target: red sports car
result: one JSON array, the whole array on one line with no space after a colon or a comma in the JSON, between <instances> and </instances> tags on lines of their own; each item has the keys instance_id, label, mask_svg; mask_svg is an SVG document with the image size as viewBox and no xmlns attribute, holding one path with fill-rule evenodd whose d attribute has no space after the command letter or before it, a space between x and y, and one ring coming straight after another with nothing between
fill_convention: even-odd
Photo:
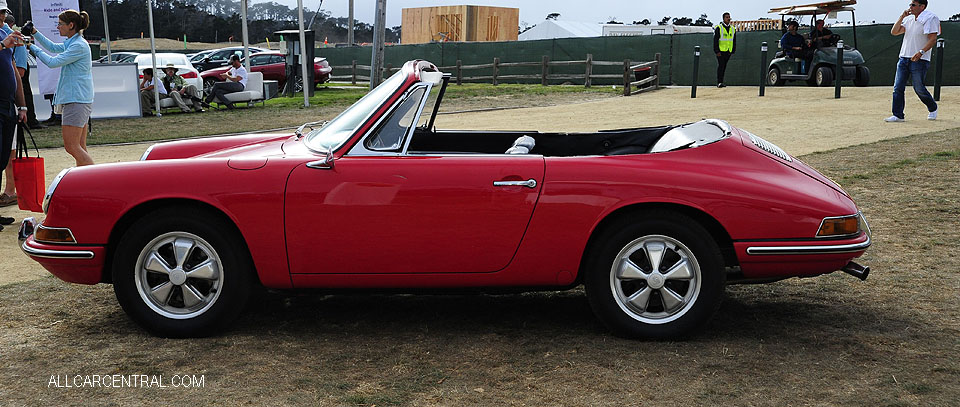
<instances>
[{"instance_id":1,"label":"red sports car","mask_svg":"<svg viewBox=\"0 0 960 407\"><path fill-rule=\"evenodd\" d=\"M872 244L868 224L849 195L838 185L766 140L719 120L578 134L525 131L452 131L435 129L434 122L449 77L427 61L413 61L328 123L308 123L292 134L255 134L160 143L148 148L140 161L71 168L60 173L46 192L43 221L24 220L20 232L23 250L61 280L83 284L111 283L122 308L144 328L160 336L196 336L217 332L238 315L255 284L274 289L419 289L566 290L583 284L594 312L612 331L628 337L671 338L686 334L703 324L718 307L727 283L772 281L795 276L813 276L841 270L865 280L869 269L852 262Z\"/></svg>"},{"instance_id":2,"label":"red sports car","mask_svg":"<svg viewBox=\"0 0 960 407\"><path fill-rule=\"evenodd\" d=\"M250 54L250 70L254 72L262 72L264 80L274 80L278 81L278 86L281 92L286 82L286 74L285 55L280 52L262 52ZM199 74L203 81L204 94L209 94L210 90L215 82L220 82L225 80L219 75L228 71L231 66L225 66L204 71ZM314 59L314 84L315 86L329 81L329 77L332 69L327 60L323 58L318 57ZM298 82L296 92L302 91Z\"/></svg>"}]
</instances>

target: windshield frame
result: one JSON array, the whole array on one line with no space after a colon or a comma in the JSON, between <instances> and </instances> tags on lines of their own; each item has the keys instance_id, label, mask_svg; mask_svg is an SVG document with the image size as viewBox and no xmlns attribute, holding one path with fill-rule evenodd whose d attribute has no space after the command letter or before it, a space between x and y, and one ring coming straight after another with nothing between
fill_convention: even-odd
<instances>
[{"instance_id":1,"label":"windshield frame","mask_svg":"<svg viewBox=\"0 0 960 407\"><path fill-rule=\"evenodd\" d=\"M386 80L322 127L311 131L304 138L304 145L311 151L318 154L325 154L342 150L352 140L360 133L362 139L364 135L374 129L371 120L378 115L383 116L392 110L394 104L403 99L406 89L416 82L407 70L403 69ZM349 136L345 137L335 145L327 149L319 148L318 143L314 141L326 131L333 129L337 120L345 119L344 115L361 105L368 97L372 97L381 86L386 86L390 91L378 104L365 114ZM390 82L398 78L396 85Z\"/></svg>"}]
</instances>

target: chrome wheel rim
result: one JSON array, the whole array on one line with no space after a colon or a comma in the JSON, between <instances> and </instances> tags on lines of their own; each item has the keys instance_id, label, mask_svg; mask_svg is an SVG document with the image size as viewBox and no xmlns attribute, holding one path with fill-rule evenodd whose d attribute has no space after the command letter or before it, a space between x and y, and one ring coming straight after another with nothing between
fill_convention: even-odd
<instances>
[{"instance_id":1,"label":"chrome wheel rim","mask_svg":"<svg viewBox=\"0 0 960 407\"><path fill-rule=\"evenodd\" d=\"M816 81L818 85L822 86L824 82L823 73L821 70L818 70L816 74Z\"/></svg>"},{"instance_id":2,"label":"chrome wheel rim","mask_svg":"<svg viewBox=\"0 0 960 407\"><path fill-rule=\"evenodd\" d=\"M776 84L779 78L777 77L779 76L776 70L771 70L769 73L769 84L774 85L772 84Z\"/></svg>"},{"instance_id":3,"label":"chrome wheel rim","mask_svg":"<svg viewBox=\"0 0 960 407\"><path fill-rule=\"evenodd\" d=\"M210 309L219 297L223 283L222 263L216 252L210 244L198 236L185 232L170 232L157 237L145 245L138 258L136 265L136 287L143 301L154 311L163 316L174 319L187 319L197 317Z\"/></svg>"},{"instance_id":4,"label":"chrome wheel rim","mask_svg":"<svg viewBox=\"0 0 960 407\"><path fill-rule=\"evenodd\" d=\"M701 285L701 269L694 254L687 246L673 238L661 235L648 235L635 240L626 245L617 255L610 271L610 288L619 307L629 316L638 321L651 324L664 324L678 319L691 309L699 296Z\"/></svg>"}]
</instances>

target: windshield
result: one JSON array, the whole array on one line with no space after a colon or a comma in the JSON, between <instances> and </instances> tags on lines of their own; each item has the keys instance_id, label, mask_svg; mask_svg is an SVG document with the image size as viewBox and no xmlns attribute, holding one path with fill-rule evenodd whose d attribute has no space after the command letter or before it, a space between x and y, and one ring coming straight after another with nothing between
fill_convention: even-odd
<instances>
[{"instance_id":1,"label":"windshield","mask_svg":"<svg viewBox=\"0 0 960 407\"><path fill-rule=\"evenodd\" d=\"M360 125L396 91L406 78L402 72L393 75L327 124L321 128L313 130L306 135L306 143L309 148L316 151L324 152L336 150L358 129Z\"/></svg>"}]
</instances>

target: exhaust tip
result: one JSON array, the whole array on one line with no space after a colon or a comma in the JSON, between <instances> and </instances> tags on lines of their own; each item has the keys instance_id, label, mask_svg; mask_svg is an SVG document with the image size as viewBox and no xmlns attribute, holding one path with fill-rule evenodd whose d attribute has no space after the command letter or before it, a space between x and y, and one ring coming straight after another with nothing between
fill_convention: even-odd
<instances>
[{"instance_id":1,"label":"exhaust tip","mask_svg":"<svg viewBox=\"0 0 960 407\"><path fill-rule=\"evenodd\" d=\"M855 262L851 261L840 270L855 277L862 281L866 280L868 276L870 271L870 267L861 265Z\"/></svg>"}]
</instances>

